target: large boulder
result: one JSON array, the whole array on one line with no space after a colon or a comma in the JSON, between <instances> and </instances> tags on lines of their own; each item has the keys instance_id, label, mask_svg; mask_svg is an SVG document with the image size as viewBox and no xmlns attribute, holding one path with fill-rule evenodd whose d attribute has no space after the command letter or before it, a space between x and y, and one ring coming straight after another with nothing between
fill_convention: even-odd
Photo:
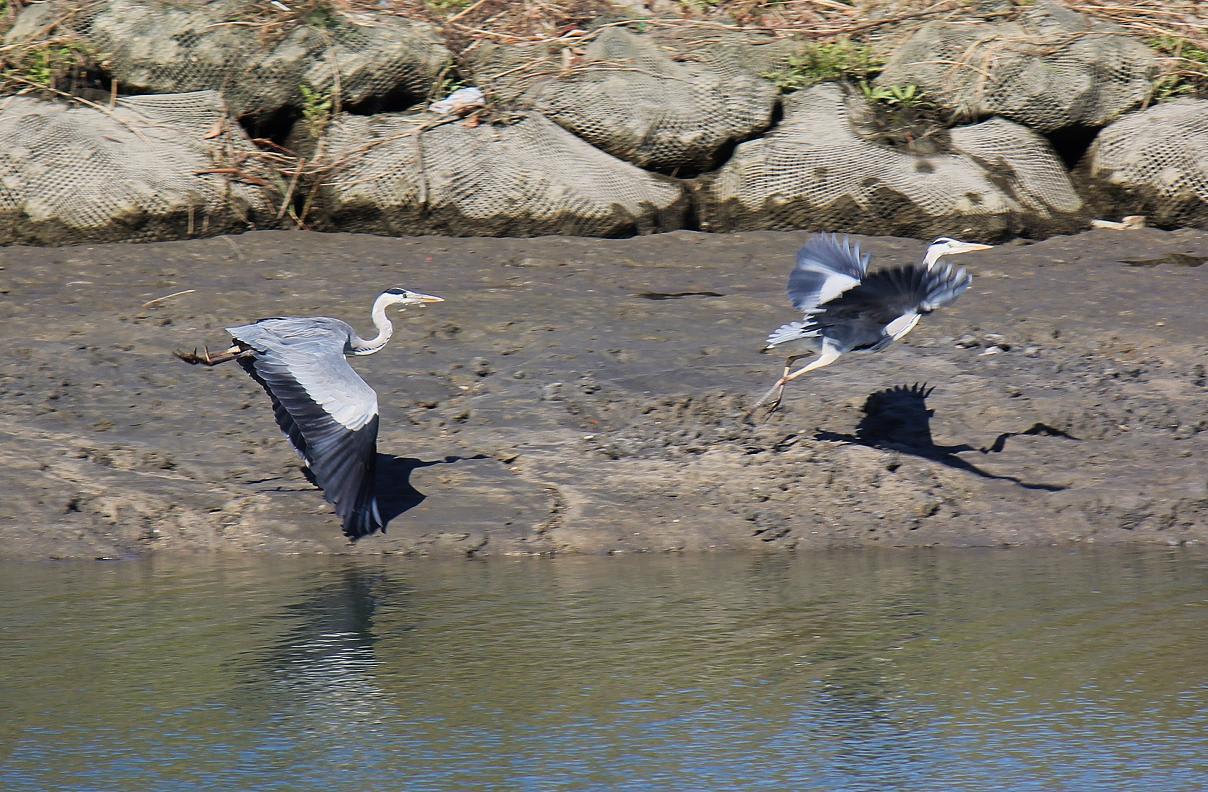
<instances>
[{"instance_id":1,"label":"large boulder","mask_svg":"<svg viewBox=\"0 0 1208 792\"><path fill-rule=\"evenodd\" d=\"M103 241L148 241L206 236L245 230L254 222L274 223L275 207L252 158L255 149L237 124L229 119L220 96L214 91L120 99L109 109L16 96L0 99L0 244L57 244Z\"/></svg>"},{"instance_id":2,"label":"large boulder","mask_svg":"<svg viewBox=\"0 0 1208 792\"><path fill-rule=\"evenodd\" d=\"M1082 15L1051 2L1040 2L1015 21L993 23L933 22L925 25L895 50L876 82L881 85L898 86L917 85L932 100L964 120L995 116L1006 118L1043 132L1074 126L1101 127L1138 105L1148 96L1160 68L1155 53L1138 41L1123 35L1120 29Z\"/></svg>"},{"instance_id":3,"label":"large boulder","mask_svg":"<svg viewBox=\"0 0 1208 792\"><path fill-rule=\"evenodd\" d=\"M1101 131L1075 171L1075 176L1084 186L1084 191L1101 214L1113 216L1146 214L1150 224L1165 227L1208 227L1208 99L1185 99L1161 104L1126 116Z\"/></svg>"},{"instance_id":4,"label":"large boulder","mask_svg":"<svg viewBox=\"0 0 1208 792\"><path fill-rule=\"evenodd\" d=\"M471 62L473 81L496 99L534 109L595 146L638 166L667 173L705 170L715 165L720 152L733 142L750 138L770 126L777 97L775 86L758 75L783 49L782 43L743 34L710 32L706 40L685 30L640 35L623 27L600 28L582 48L539 50L498 46L479 49Z\"/></svg>"},{"instance_id":5,"label":"large boulder","mask_svg":"<svg viewBox=\"0 0 1208 792\"><path fill-rule=\"evenodd\" d=\"M499 124L446 120L427 112L369 116L342 115L335 120L319 143L316 164L322 169L316 225L321 228L400 235L441 234L456 236L523 236L553 234L585 236L620 236L681 228L687 211L685 189L669 178L651 174L596 149L536 113L520 113Z\"/></svg>"},{"instance_id":6,"label":"large boulder","mask_svg":"<svg viewBox=\"0 0 1208 792\"><path fill-rule=\"evenodd\" d=\"M434 30L422 23L386 15L365 19L330 9L299 13L284 12L265 2L230 0L188 4L166 1L105 0L82 5L74 0L56 0L28 6L7 38L11 42L29 41L46 35L48 26L78 35L124 91L162 93L210 89L220 91L236 115L266 115L286 107L303 108L307 101L305 90L317 97L334 97L344 105L371 103L412 103L428 97L439 74L451 64L451 56Z\"/></svg>"},{"instance_id":7,"label":"large boulder","mask_svg":"<svg viewBox=\"0 0 1208 792\"><path fill-rule=\"evenodd\" d=\"M948 131L948 141L927 154L879 141L872 131L872 111L861 97L850 95L836 84L823 84L787 97L785 119L770 135L740 145L723 168L696 181L701 229L719 231L758 229L798 229L922 237L949 234L985 239L1021 232L1040 234L1071 230L1082 224L1082 205L1060 161L1042 136L1002 118Z\"/></svg>"}]
</instances>

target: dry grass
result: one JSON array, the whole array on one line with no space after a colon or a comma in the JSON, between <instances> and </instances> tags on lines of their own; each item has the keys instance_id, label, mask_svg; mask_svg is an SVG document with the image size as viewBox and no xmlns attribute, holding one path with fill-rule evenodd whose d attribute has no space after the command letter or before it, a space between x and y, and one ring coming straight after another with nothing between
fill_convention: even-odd
<instances>
[{"instance_id":1,"label":"dry grass","mask_svg":"<svg viewBox=\"0 0 1208 792\"><path fill-rule=\"evenodd\" d=\"M751 32L778 37L790 37L817 42L858 41L870 44L883 54L920 25L939 20L956 22L1001 21L1017 17L1035 4L1035 0L1004 1L999 10L979 12L965 0L683 0L658 16L641 12L641 3L619 5L600 0L542 0L520 3L503 0L394 0L386 7L378 0L340 0L344 8L355 13L387 13L428 20L440 30L459 59L487 41L518 47L582 46L604 27L622 25L641 30L680 27ZM1180 95L1208 96L1208 2L1194 0L1056 0L1067 7L1099 21L1111 23L1145 41L1161 55L1162 75L1154 86L1154 99Z\"/></svg>"},{"instance_id":2,"label":"dry grass","mask_svg":"<svg viewBox=\"0 0 1208 792\"><path fill-rule=\"evenodd\" d=\"M587 23L604 16L638 26L689 26L748 31L821 40L845 38L874 39L891 32L896 35L932 20L966 21L1011 17L1034 5L1034 0L1016 0L999 11L979 13L965 0L684 0L674 6L676 13L653 18L651 13L638 13L640 2L620 6L599 0L542 0L520 3L503 0L394 0L386 7L376 0L341 0L349 10L366 13L387 13L429 20L443 31L455 51L461 51L483 40L518 45L547 43L568 38L581 38ZM1064 5L1092 17L1115 23L1143 38L1165 37L1183 40L1202 50L1208 49L1208 5L1200 0L1062 0Z\"/></svg>"},{"instance_id":3,"label":"dry grass","mask_svg":"<svg viewBox=\"0 0 1208 792\"><path fill-rule=\"evenodd\" d=\"M1085 2L1079 1L1065 2L1070 8L1093 17L1114 23L1143 39L1169 38L1185 41L1200 51L1208 51L1208 5L1200 0L1129 0L1115 3L1106 0Z\"/></svg>"},{"instance_id":4,"label":"dry grass","mask_svg":"<svg viewBox=\"0 0 1208 792\"><path fill-rule=\"evenodd\" d=\"M848 39L887 44L882 39L902 37L921 25L934 20L965 21L1012 18L1035 4L1036 0L1006 0L1000 10L979 13L967 0L681 0L677 3L661 3L659 16L644 10L643 2L610 2L606 0L377 0L278 0L278 4L267 1L248 5L238 24L256 26L267 43L301 23L321 27L340 13L369 19L386 14L428 21L438 28L454 53L462 54L485 42L522 46L555 44L578 45L591 38L602 23L645 29L675 27L757 32L778 37L796 37L818 41ZM1057 0L1075 11L1115 24L1149 42L1167 42L1168 72L1190 69L1195 74L1197 65L1181 51L1185 46L1195 53L1208 52L1208 4L1200 0ZM0 34L10 27L25 0L0 0ZM5 50L14 55L10 47L0 47L0 67L6 59ZM72 7L91 6L96 0L79 0Z\"/></svg>"}]
</instances>

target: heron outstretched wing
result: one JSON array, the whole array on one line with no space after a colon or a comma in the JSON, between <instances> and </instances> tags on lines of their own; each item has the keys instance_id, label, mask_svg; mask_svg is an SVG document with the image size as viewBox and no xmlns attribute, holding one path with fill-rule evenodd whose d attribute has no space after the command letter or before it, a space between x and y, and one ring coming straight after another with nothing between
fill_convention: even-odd
<instances>
[{"instance_id":1,"label":"heron outstretched wing","mask_svg":"<svg viewBox=\"0 0 1208 792\"><path fill-rule=\"evenodd\" d=\"M953 302L972 284L972 278L963 268L942 264L928 271L926 276L923 280L923 288L925 295L919 306L923 312L930 312Z\"/></svg>"},{"instance_id":2,"label":"heron outstretched wing","mask_svg":"<svg viewBox=\"0 0 1208 792\"><path fill-rule=\"evenodd\" d=\"M239 362L270 396L278 425L305 461L315 481L342 520L344 533L354 540L383 526L374 493L378 414L376 394L354 371L343 356L348 332L334 320L322 324L312 320L276 319L242 327L228 328L234 338L252 348L256 354Z\"/></svg>"},{"instance_id":3,"label":"heron outstretched wing","mask_svg":"<svg viewBox=\"0 0 1208 792\"><path fill-rule=\"evenodd\" d=\"M862 254L858 246L845 237L841 239L835 235L824 234L812 236L798 252L796 264L788 279L787 294L792 305L803 312L808 312L853 288L865 278L870 256Z\"/></svg>"},{"instance_id":4,"label":"heron outstretched wing","mask_svg":"<svg viewBox=\"0 0 1208 792\"><path fill-rule=\"evenodd\" d=\"M819 331L821 335L843 341L851 349L869 348L879 349L908 332L921 315L953 302L971 285L972 279L964 269L943 265L928 270L924 267L913 265L877 271L866 277L861 283L821 306L808 316L805 329Z\"/></svg>"}]
</instances>

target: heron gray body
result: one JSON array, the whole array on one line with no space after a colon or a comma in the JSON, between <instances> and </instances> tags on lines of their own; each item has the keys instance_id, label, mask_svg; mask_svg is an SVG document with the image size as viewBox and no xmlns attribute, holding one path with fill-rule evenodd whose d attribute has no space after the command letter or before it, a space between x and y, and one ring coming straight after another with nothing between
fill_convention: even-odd
<instances>
[{"instance_id":1,"label":"heron gray body","mask_svg":"<svg viewBox=\"0 0 1208 792\"><path fill-rule=\"evenodd\" d=\"M828 365L845 353L856 351L881 351L911 331L922 316L954 301L973 281L963 269L937 263L942 255L982 249L989 247L941 238L931 245L922 264L868 272L869 257L848 239L830 235L815 235L800 250L786 290L791 303L804 314L803 320L782 325L769 335L764 351L775 350L786 355L785 373L778 382L755 406L776 395L773 411L786 383L809 371ZM819 357L796 372L789 374L793 361L816 352Z\"/></svg>"},{"instance_id":2,"label":"heron gray body","mask_svg":"<svg viewBox=\"0 0 1208 792\"><path fill-rule=\"evenodd\" d=\"M269 395L278 425L342 520L344 533L354 540L384 527L374 491L377 435L379 423L377 394L350 366L345 356L371 354L383 348L394 330L384 311L388 305L436 302L441 299L394 288L380 294L374 304L372 316L379 335L369 340L360 338L348 323L327 317L276 317L228 328L235 346L218 356L177 353L186 362L214 365L234 358Z\"/></svg>"},{"instance_id":3,"label":"heron gray body","mask_svg":"<svg viewBox=\"0 0 1208 792\"><path fill-rule=\"evenodd\" d=\"M352 342L357 337L350 325L337 319L321 318L273 318L249 325L227 328L234 340L253 353L238 360L240 364L264 389L272 401L276 421L344 523L344 531L353 539L373 532L383 525L374 493L378 407L376 392L350 367L345 356L353 352Z\"/></svg>"}]
</instances>

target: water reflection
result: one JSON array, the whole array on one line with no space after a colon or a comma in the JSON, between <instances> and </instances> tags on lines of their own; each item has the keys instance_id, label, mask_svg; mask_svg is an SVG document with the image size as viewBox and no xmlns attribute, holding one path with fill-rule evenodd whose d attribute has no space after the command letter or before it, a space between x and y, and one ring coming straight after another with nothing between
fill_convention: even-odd
<instances>
[{"instance_id":1,"label":"water reflection","mask_svg":"<svg viewBox=\"0 0 1208 792\"><path fill-rule=\"evenodd\" d=\"M346 668L354 675L372 664L376 638L373 632L374 616L382 599L400 595L406 590L383 571L349 566L330 575L334 580L325 580L299 601L283 606L281 619L292 626L265 660L270 668L288 668L292 676L341 675Z\"/></svg>"},{"instance_id":2,"label":"water reflection","mask_svg":"<svg viewBox=\"0 0 1208 792\"><path fill-rule=\"evenodd\" d=\"M259 723L241 750L240 768L260 774L270 767L294 780L312 774L321 781L323 767L342 767L353 773L370 747L365 745L367 724L375 727L401 719L385 689L375 648L379 641L374 620L383 606L402 609L408 589L397 576L381 568L351 565L322 571L310 589L283 604L276 619L288 628L266 649L231 661L232 670L245 681L234 690L227 705ZM283 741L281 729L283 724L303 725Z\"/></svg>"},{"instance_id":3,"label":"water reflection","mask_svg":"<svg viewBox=\"0 0 1208 792\"><path fill-rule=\"evenodd\" d=\"M5 568L0 659L5 668L6 753L0 763L0 787L9 788L169 788L648 789L1121 788L1192 788L1208 742L1204 589L1208 558L1188 552L1113 550L1074 553L1052 550L603 559L444 564L359 559L20 566Z\"/></svg>"}]
</instances>

